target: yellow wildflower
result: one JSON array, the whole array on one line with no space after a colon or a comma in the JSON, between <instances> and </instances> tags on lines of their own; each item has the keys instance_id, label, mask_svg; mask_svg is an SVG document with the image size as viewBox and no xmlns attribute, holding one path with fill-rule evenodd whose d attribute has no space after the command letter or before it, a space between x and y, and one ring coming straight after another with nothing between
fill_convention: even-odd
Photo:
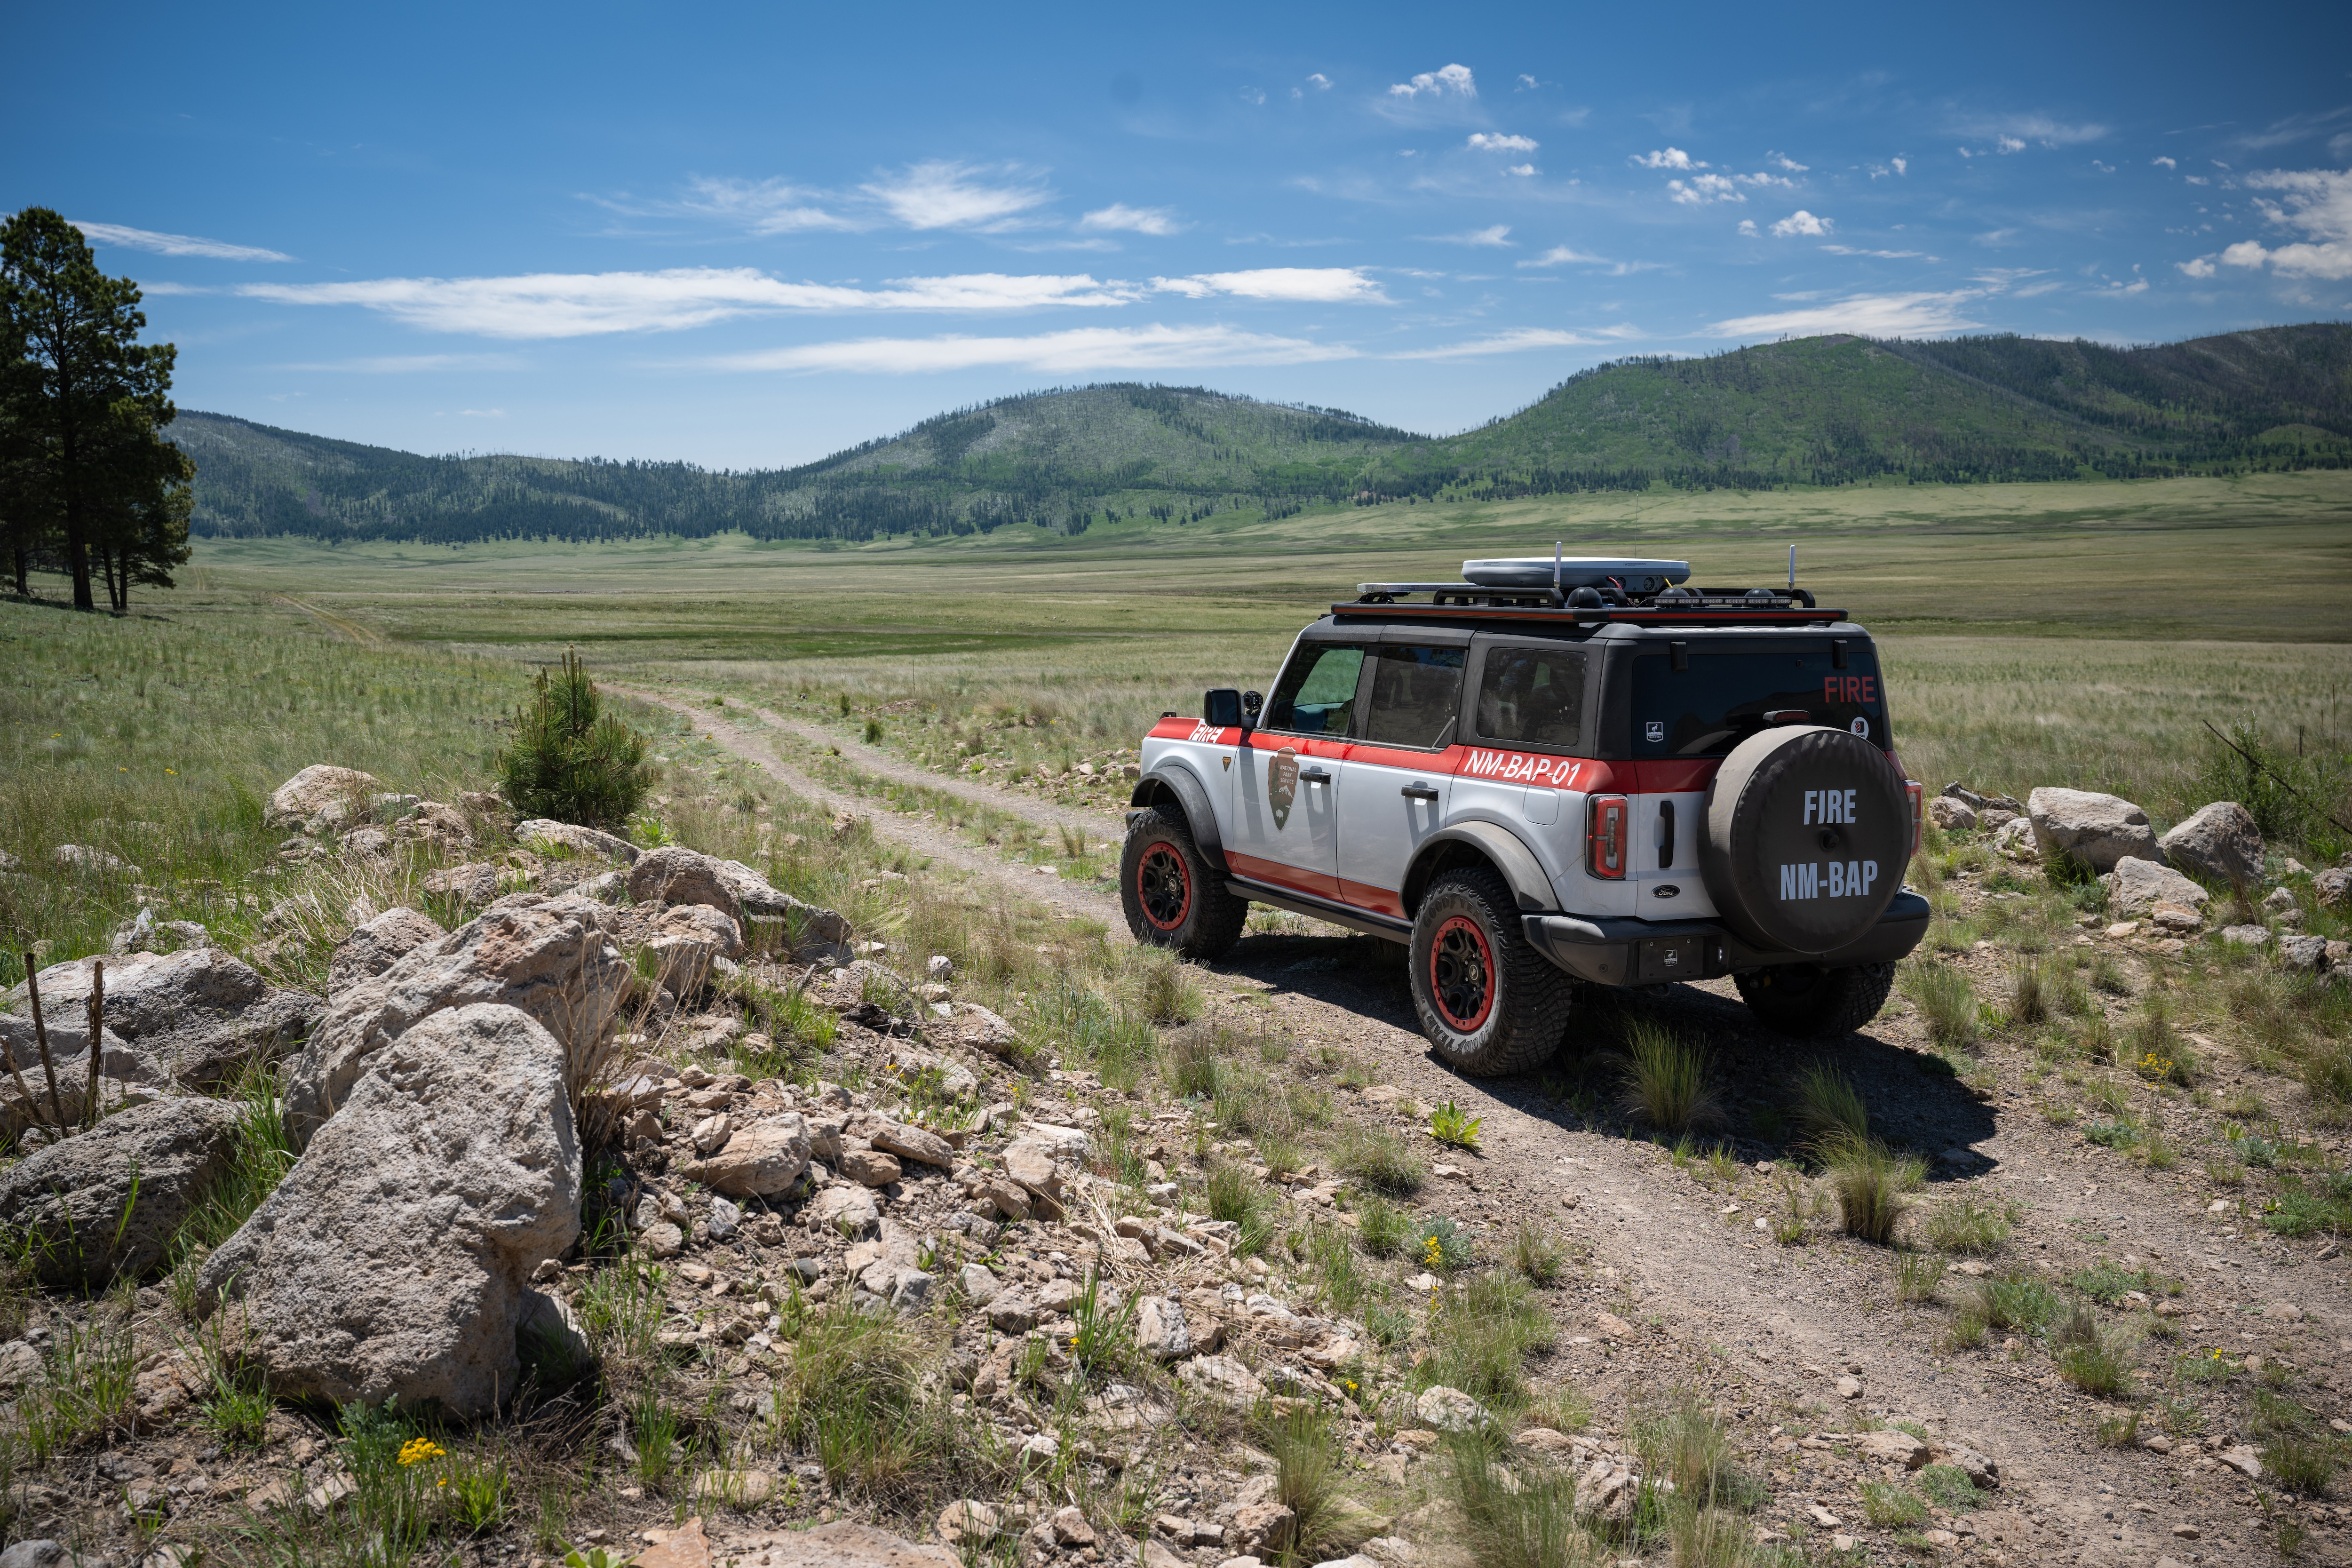
<instances>
[{"instance_id":1,"label":"yellow wildflower","mask_svg":"<svg viewBox=\"0 0 2352 1568\"><path fill-rule=\"evenodd\" d=\"M417 1437L404 1445L398 1456L398 1463L404 1468L446 1457L446 1449L425 1437Z\"/></svg>"}]
</instances>

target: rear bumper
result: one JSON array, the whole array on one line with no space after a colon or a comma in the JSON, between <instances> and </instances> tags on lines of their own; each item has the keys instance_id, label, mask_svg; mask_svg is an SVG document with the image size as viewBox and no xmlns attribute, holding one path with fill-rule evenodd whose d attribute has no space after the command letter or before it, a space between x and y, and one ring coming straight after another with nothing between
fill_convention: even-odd
<instances>
[{"instance_id":1,"label":"rear bumper","mask_svg":"<svg viewBox=\"0 0 2352 1568\"><path fill-rule=\"evenodd\" d=\"M1709 921L1651 921L1630 919L1591 920L1558 914L1524 916L1527 939L1553 963L1576 977L1595 984L1623 987L1714 977L1780 964L1801 963L1833 968L1894 962L1912 952L1926 934L1932 910L1924 898L1906 889L1895 896L1874 927L1861 941L1829 954L1807 955L1752 949L1717 922Z\"/></svg>"}]
</instances>

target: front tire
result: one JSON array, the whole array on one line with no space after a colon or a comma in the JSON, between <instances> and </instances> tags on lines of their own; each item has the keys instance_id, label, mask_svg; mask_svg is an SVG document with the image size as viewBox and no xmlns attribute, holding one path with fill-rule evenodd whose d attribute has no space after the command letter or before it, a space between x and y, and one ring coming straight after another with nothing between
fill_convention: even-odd
<instances>
[{"instance_id":1,"label":"front tire","mask_svg":"<svg viewBox=\"0 0 2352 1568\"><path fill-rule=\"evenodd\" d=\"M1180 812L1156 805L1134 815L1123 845L1119 875L1121 903L1129 929L1137 942L1173 950L1188 960L1198 962L1219 958L1238 940L1247 917L1248 902L1225 891L1223 877L1203 859Z\"/></svg>"},{"instance_id":2,"label":"front tire","mask_svg":"<svg viewBox=\"0 0 2352 1568\"><path fill-rule=\"evenodd\" d=\"M1574 982L1527 942L1515 899L1499 874L1483 868L1444 872L1432 883L1418 907L1410 947L1412 992L1423 1032L1447 1064L1471 1077L1494 1077L1531 1069L1549 1058L1563 1040L1573 1000Z\"/></svg>"},{"instance_id":3,"label":"front tire","mask_svg":"<svg viewBox=\"0 0 2352 1568\"><path fill-rule=\"evenodd\" d=\"M1769 1028L1790 1037L1814 1038L1842 1036L1857 1030L1876 1017L1893 988L1895 966L1890 963L1830 969L1810 964L1790 964L1734 974L1735 985L1755 1016Z\"/></svg>"}]
</instances>

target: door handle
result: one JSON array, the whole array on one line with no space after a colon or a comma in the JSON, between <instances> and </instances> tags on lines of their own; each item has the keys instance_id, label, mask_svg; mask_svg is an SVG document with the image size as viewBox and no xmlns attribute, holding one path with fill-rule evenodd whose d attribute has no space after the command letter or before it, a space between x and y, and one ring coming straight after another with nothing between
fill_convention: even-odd
<instances>
[{"instance_id":1,"label":"door handle","mask_svg":"<svg viewBox=\"0 0 2352 1568\"><path fill-rule=\"evenodd\" d=\"M1328 772L1320 768L1307 768L1300 771L1298 777L1304 782L1311 784L1328 784L1331 776Z\"/></svg>"},{"instance_id":2,"label":"door handle","mask_svg":"<svg viewBox=\"0 0 2352 1568\"><path fill-rule=\"evenodd\" d=\"M1423 801L1434 802L1439 798L1439 791L1433 787L1417 783L1402 787L1401 794L1404 798Z\"/></svg>"}]
</instances>

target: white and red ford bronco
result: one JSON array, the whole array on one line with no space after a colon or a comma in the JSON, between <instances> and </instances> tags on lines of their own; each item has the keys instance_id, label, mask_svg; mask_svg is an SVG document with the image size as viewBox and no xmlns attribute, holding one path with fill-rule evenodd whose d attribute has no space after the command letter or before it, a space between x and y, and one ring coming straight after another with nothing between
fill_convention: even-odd
<instances>
[{"instance_id":1,"label":"white and red ford bronco","mask_svg":"<svg viewBox=\"0 0 2352 1568\"><path fill-rule=\"evenodd\" d=\"M1901 958L1925 935L1930 908L1902 884L1918 834L1922 791L1895 757L1883 679L1870 635L1800 588L1692 589L1681 561L1540 559L1466 563L1460 584L1369 584L1300 633L1267 699L1232 689L1207 691L1200 718L1165 717L1145 742L1120 867L1122 905L1136 938L1205 961L1230 948L1255 901L1407 944L1415 1008L1425 1035L1451 1064L1481 1077L1535 1068L1564 1041L1577 984L1643 986L1727 974L1760 1021L1789 1035L1843 1034L1876 1016Z\"/></svg>"}]
</instances>

